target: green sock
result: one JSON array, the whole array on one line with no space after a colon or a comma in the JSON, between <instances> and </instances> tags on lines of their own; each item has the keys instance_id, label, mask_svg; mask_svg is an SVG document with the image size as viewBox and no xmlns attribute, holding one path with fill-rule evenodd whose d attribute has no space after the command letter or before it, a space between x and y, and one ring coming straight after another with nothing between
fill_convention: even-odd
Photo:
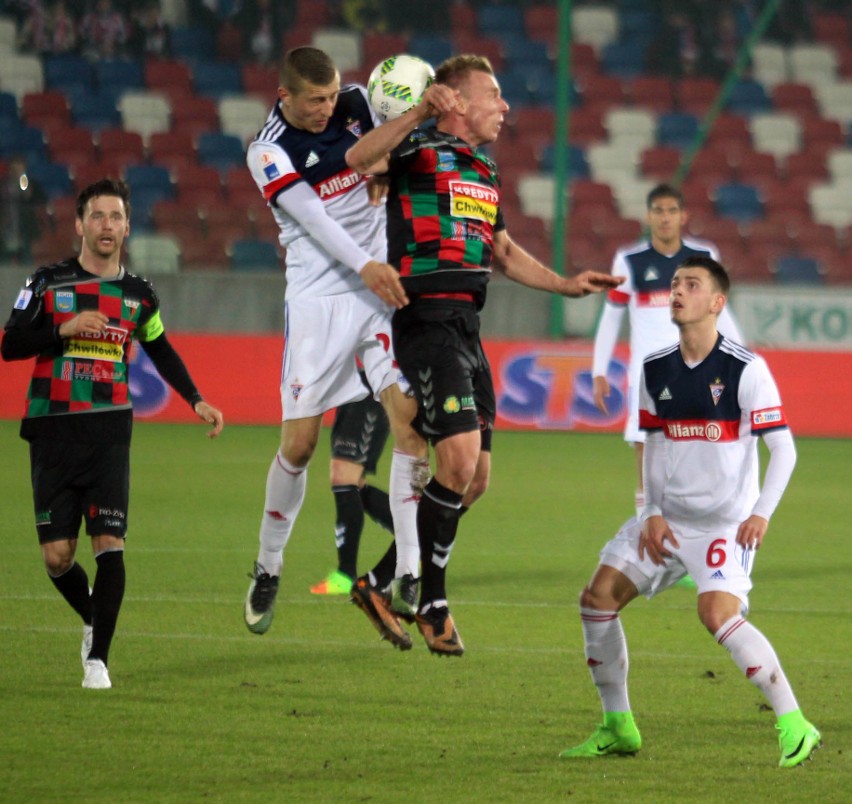
<instances>
[{"instance_id":1,"label":"green sock","mask_svg":"<svg viewBox=\"0 0 852 804\"><path fill-rule=\"evenodd\" d=\"M626 712L604 712L604 726L617 734L629 733L637 730L631 710Z\"/></svg>"},{"instance_id":2,"label":"green sock","mask_svg":"<svg viewBox=\"0 0 852 804\"><path fill-rule=\"evenodd\" d=\"M805 728L806 721L800 709L787 713L778 717L777 724L780 729L788 731L797 731Z\"/></svg>"}]
</instances>

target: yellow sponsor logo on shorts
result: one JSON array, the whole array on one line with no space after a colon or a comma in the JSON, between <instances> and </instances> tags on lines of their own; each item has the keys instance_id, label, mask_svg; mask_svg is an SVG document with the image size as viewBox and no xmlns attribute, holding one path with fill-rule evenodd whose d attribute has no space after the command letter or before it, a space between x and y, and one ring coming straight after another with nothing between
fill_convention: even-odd
<instances>
[{"instance_id":1,"label":"yellow sponsor logo on shorts","mask_svg":"<svg viewBox=\"0 0 852 804\"><path fill-rule=\"evenodd\" d=\"M452 216L486 221L492 224L496 223L499 198L498 192L491 188L471 182L450 181L450 207Z\"/></svg>"}]
</instances>

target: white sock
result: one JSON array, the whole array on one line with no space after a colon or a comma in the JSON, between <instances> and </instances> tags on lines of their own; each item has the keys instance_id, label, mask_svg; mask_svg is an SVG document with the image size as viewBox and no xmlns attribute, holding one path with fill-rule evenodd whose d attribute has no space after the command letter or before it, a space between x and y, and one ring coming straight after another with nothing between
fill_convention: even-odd
<instances>
[{"instance_id":1,"label":"white sock","mask_svg":"<svg viewBox=\"0 0 852 804\"><path fill-rule=\"evenodd\" d=\"M778 717L799 709L795 696L772 646L763 634L743 618L738 615L728 620L714 635L718 643L730 652L733 660L749 681L759 688L769 702Z\"/></svg>"},{"instance_id":2,"label":"white sock","mask_svg":"<svg viewBox=\"0 0 852 804\"><path fill-rule=\"evenodd\" d=\"M420 553L417 531L417 507L424 487L429 480L430 471L428 459L418 458L394 449L392 458L389 489L389 501L394 524L394 529L397 554L396 577L408 574L419 578Z\"/></svg>"},{"instance_id":3,"label":"white sock","mask_svg":"<svg viewBox=\"0 0 852 804\"><path fill-rule=\"evenodd\" d=\"M283 564L283 552L304 499L306 486L307 467L298 468L289 464L279 450L271 463L267 478L264 511L261 522L260 533L260 548L257 561L269 575L280 575Z\"/></svg>"},{"instance_id":4,"label":"white sock","mask_svg":"<svg viewBox=\"0 0 852 804\"><path fill-rule=\"evenodd\" d=\"M630 708L627 686L627 677L629 664L626 641L618 611L602 611L581 607L580 612L585 645L585 654L592 679L598 690L604 712L628 712Z\"/></svg>"}]
</instances>

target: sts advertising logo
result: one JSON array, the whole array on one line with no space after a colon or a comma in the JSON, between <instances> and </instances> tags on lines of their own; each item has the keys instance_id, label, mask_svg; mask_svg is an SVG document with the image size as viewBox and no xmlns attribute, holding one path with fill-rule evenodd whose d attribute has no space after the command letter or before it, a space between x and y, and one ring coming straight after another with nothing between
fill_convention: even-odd
<instances>
[{"instance_id":1,"label":"sts advertising logo","mask_svg":"<svg viewBox=\"0 0 852 804\"><path fill-rule=\"evenodd\" d=\"M577 430L616 429L623 421L626 414L626 396L627 370L625 364L618 360L611 361L607 375L612 391L608 400L609 414L603 414L594 405L589 355L574 352L556 353L551 348L546 350L528 349L521 353L506 354L496 361L500 364L500 370L494 374L498 380L497 397L498 416L510 427L550 430Z\"/></svg>"}]
</instances>

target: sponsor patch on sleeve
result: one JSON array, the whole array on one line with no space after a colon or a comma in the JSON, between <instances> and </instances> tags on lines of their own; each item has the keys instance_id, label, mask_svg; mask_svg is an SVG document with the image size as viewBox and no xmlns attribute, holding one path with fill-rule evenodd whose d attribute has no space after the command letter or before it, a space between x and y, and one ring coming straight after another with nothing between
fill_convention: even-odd
<instances>
[{"instance_id":1,"label":"sponsor patch on sleeve","mask_svg":"<svg viewBox=\"0 0 852 804\"><path fill-rule=\"evenodd\" d=\"M19 294L14 304L14 309L19 310L26 309L31 299L33 294L31 290L25 288L20 290Z\"/></svg>"},{"instance_id":2,"label":"sponsor patch on sleeve","mask_svg":"<svg viewBox=\"0 0 852 804\"><path fill-rule=\"evenodd\" d=\"M268 152L264 152L261 157L262 170L268 181L273 181L281 176L280 170L270 154Z\"/></svg>"},{"instance_id":3,"label":"sponsor patch on sleeve","mask_svg":"<svg viewBox=\"0 0 852 804\"><path fill-rule=\"evenodd\" d=\"M752 430L759 430L783 426L787 425L785 414L782 408L778 407L753 411L751 416L752 420Z\"/></svg>"}]
</instances>

